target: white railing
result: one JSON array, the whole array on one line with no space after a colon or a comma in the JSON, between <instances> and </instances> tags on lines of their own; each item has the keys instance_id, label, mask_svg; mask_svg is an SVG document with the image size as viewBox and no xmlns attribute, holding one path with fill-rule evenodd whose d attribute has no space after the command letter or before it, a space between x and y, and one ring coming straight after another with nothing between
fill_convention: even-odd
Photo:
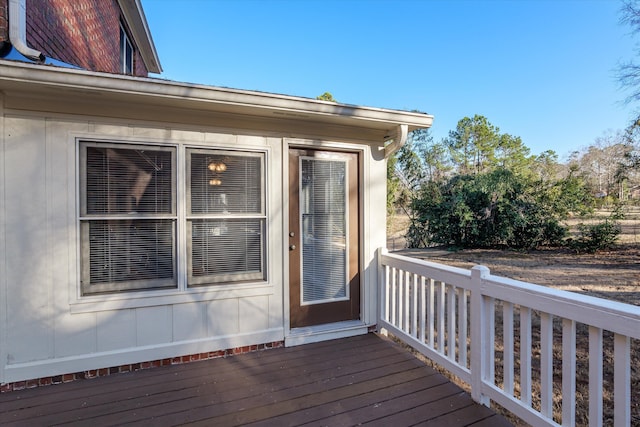
<instances>
[{"instance_id":1,"label":"white railing","mask_svg":"<svg viewBox=\"0 0 640 427\"><path fill-rule=\"evenodd\" d=\"M640 307L545 287L491 275L487 267L477 266L470 271L388 253L382 248L379 253L381 293L379 325L469 385L473 399L486 405L492 400L531 425L538 426L610 425L623 426L640 425L640 391L637 383L632 390L631 355L640 353ZM634 365L636 380L640 366Z\"/></svg>"}]
</instances>

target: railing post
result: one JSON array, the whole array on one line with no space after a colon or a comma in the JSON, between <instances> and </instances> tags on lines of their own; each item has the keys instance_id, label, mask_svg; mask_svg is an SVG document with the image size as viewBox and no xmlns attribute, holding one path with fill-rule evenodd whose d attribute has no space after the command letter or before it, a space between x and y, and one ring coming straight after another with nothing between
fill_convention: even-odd
<instances>
[{"instance_id":1,"label":"railing post","mask_svg":"<svg viewBox=\"0 0 640 427\"><path fill-rule=\"evenodd\" d=\"M494 362L487 360L489 353L489 346L493 346L494 342L487 342L486 332L487 322L487 315L482 290L482 280L490 274L489 268L483 266L474 266L471 270L471 347L470 363L471 365L471 395L473 400L486 406L490 406L489 398L482 393L483 385L483 381L487 374L486 370L487 362Z\"/></svg>"},{"instance_id":2,"label":"railing post","mask_svg":"<svg viewBox=\"0 0 640 427\"><path fill-rule=\"evenodd\" d=\"M381 328L380 323L381 320L388 320L388 316L389 315L385 316L385 312L387 305L387 294L386 290L388 285L386 276L385 271L386 270L382 262L382 256L388 253L387 249L380 247L377 251L378 286L378 296L377 315L376 319L377 327L378 332L381 332Z\"/></svg>"}]
</instances>

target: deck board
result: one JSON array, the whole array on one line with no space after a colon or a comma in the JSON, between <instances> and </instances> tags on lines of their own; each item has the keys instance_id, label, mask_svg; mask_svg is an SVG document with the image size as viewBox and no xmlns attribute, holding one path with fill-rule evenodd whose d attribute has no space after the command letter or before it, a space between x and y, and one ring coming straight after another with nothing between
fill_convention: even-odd
<instances>
[{"instance_id":1,"label":"deck board","mask_svg":"<svg viewBox=\"0 0 640 427\"><path fill-rule=\"evenodd\" d=\"M422 425L464 426L473 424L506 426L510 424L487 408L474 403L468 394L391 341L371 334L362 336L289 348L276 349L179 365L168 366L57 385L0 394L0 425L89 425L93 427L116 425L211 425L222 426L243 425L268 426L329 425L333 426L363 424L387 426Z\"/></svg>"}]
</instances>

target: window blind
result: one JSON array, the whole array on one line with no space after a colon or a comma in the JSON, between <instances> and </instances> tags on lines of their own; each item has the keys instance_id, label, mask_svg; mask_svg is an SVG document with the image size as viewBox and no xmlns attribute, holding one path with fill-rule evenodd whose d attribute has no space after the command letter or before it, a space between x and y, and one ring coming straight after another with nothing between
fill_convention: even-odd
<instances>
[{"instance_id":1,"label":"window blind","mask_svg":"<svg viewBox=\"0 0 640 427\"><path fill-rule=\"evenodd\" d=\"M310 158L301 158L300 173L300 200L302 239L303 243L302 252L302 297L303 303L323 302L347 297L346 279L347 275L346 232L346 188L345 183L346 165L343 161L321 160ZM330 264L332 268L325 268Z\"/></svg>"},{"instance_id":2,"label":"window blind","mask_svg":"<svg viewBox=\"0 0 640 427\"><path fill-rule=\"evenodd\" d=\"M83 143L81 147L81 219L82 287L84 294L177 286L175 248L176 229L175 206L175 150L141 146L128 146L124 148L115 144Z\"/></svg>"},{"instance_id":3,"label":"window blind","mask_svg":"<svg viewBox=\"0 0 640 427\"><path fill-rule=\"evenodd\" d=\"M250 280L262 280L266 278L264 258L265 234L263 169L264 155L260 153L231 152L193 149L189 151L188 215L187 232L190 238L189 245L189 284L193 285Z\"/></svg>"}]
</instances>

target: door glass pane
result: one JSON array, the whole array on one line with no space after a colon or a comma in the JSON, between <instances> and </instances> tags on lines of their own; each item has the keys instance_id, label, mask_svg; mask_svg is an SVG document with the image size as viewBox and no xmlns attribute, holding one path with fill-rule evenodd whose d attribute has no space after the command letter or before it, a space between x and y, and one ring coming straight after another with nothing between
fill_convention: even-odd
<instances>
[{"instance_id":1,"label":"door glass pane","mask_svg":"<svg viewBox=\"0 0 640 427\"><path fill-rule=\"evenodd\" d=\"M302 304L326 302L348 298L347 289L347 257L346 202L347 198L345 181L346 165L345 161L308 158L301 158L300 171L300 206L302 241Z\"/></svg>"}]
</instances>

